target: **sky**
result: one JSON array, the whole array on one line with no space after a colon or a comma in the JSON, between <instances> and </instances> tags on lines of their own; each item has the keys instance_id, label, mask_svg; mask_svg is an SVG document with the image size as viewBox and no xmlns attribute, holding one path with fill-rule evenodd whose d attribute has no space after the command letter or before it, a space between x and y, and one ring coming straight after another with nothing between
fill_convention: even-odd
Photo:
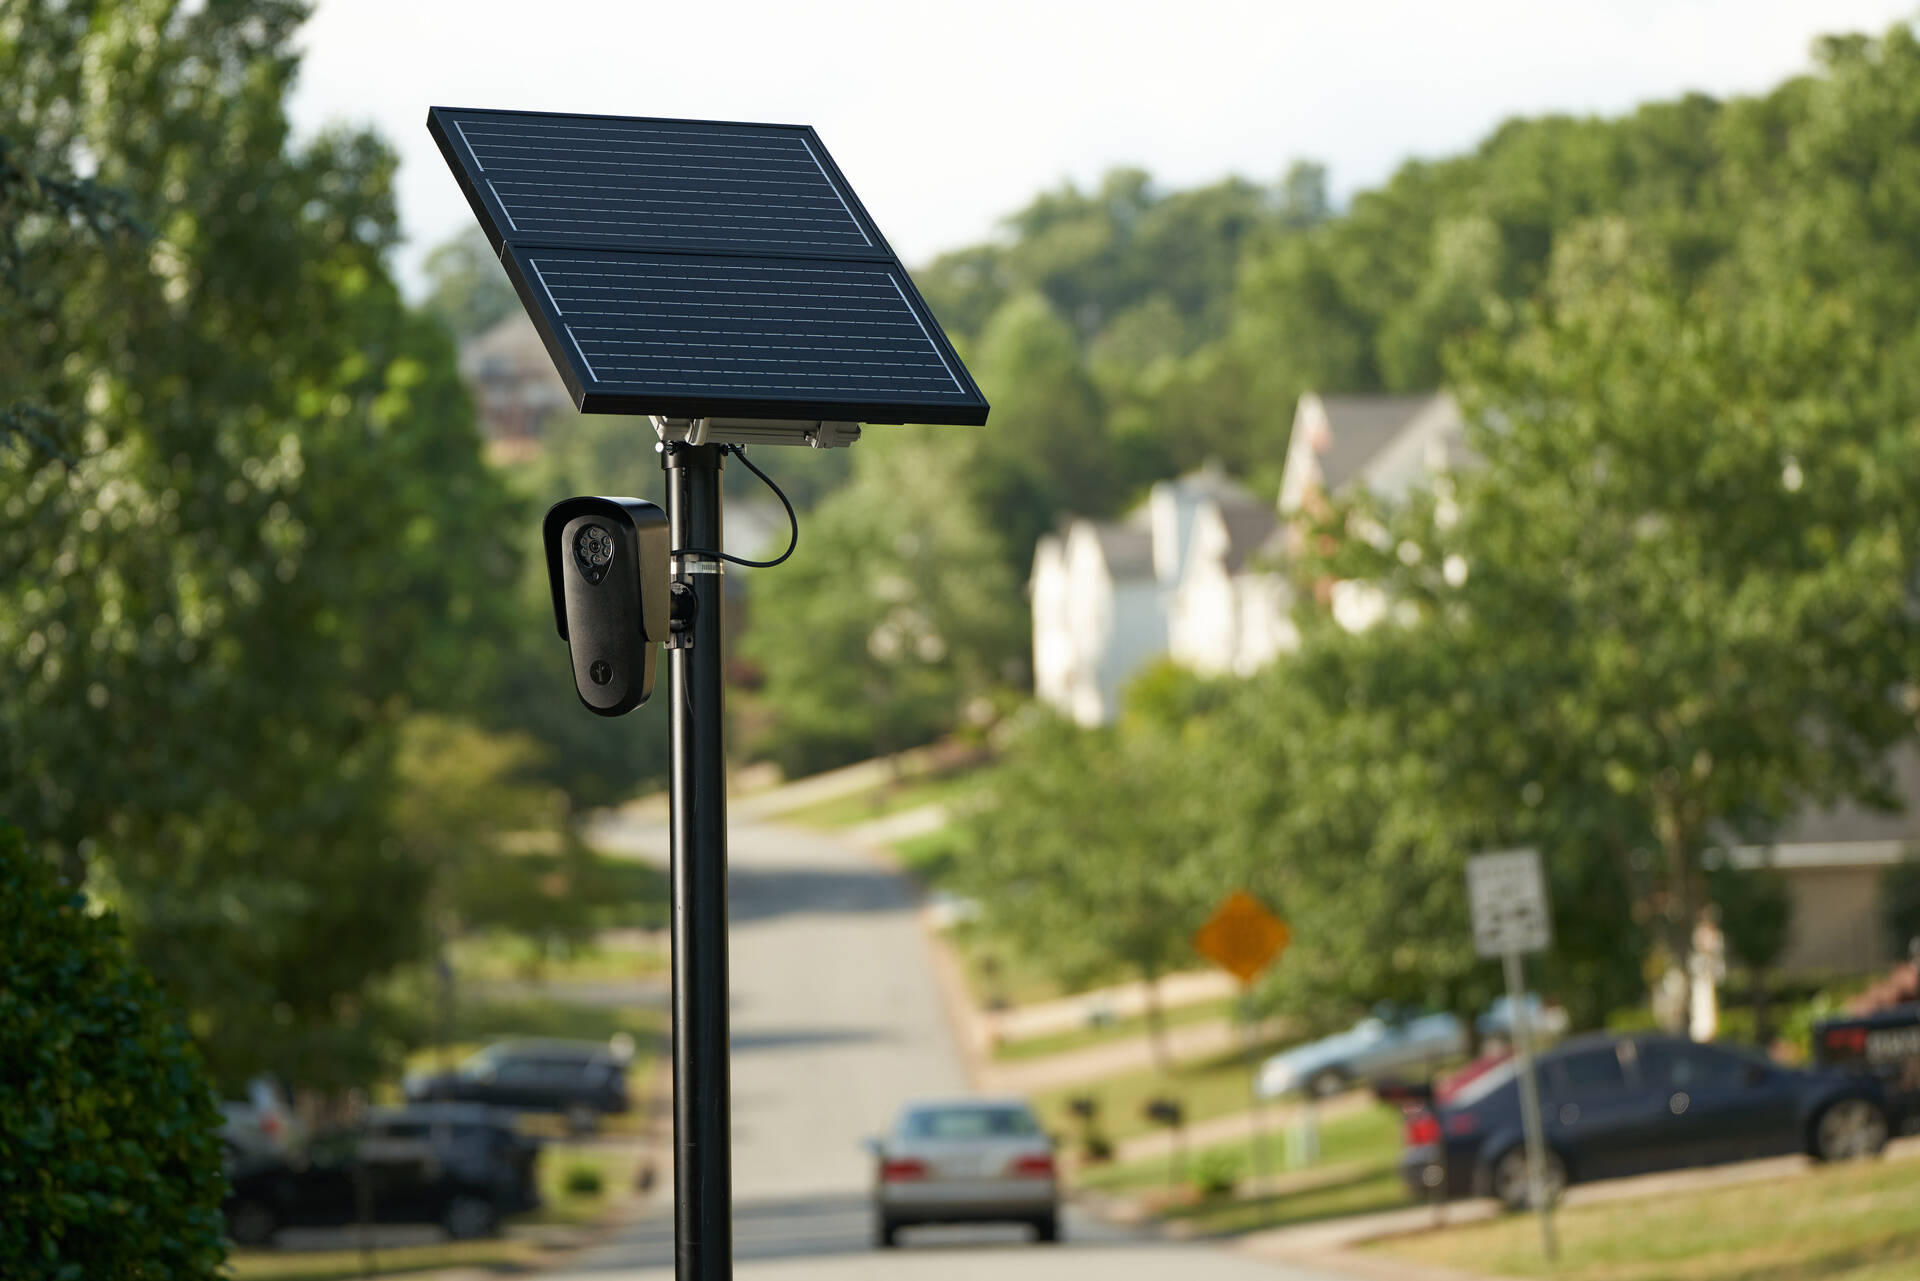
<instances>
[{"instance_id":1,"label":"sky","mask_svg":"<svg viewBox=\"0 0 1920 1281\"><path fill-rule=\"evenodd\" d=\"M1246 4L1228 0L976 0L940 6L904 0L516 0L319 0L304 35L306 58L291 110L301 135L341 122L375 127L401 154L398 199L409 242L397 261L404 284L418 292L420 257L473 219L424 126L430 104L812 124L885 235L909 265L992 236L1001 218L1062 181L1088 185L1116 164L1143 166L1166 188L1199 185L1232 174L1270 182L1298 157L1328 164L1336 197L1379 183L1405 160L1467 150L1505 117L1553 112L1617 114L1640 102L1696 90L1720 96L1759 91L1809 67L1809 44L1821 32L1879 31L1914 14L1916 0L1588 0L1580 5L1533 0L1270 0Z\"/></svg>"}]
</instances>

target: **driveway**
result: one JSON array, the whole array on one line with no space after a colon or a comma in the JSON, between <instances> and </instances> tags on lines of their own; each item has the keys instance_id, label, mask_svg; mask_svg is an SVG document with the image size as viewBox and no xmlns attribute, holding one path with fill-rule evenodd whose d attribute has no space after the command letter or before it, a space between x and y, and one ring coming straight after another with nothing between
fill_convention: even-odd
<instances>
[{"instance_id":1,"label":"driveway","mask_svg":"<svg viewBox=\"0 0 1920 1281\"><path fill-rule=\"evenodd\" d=\"M867 1194L870 1168L860 1140L883 1129L902 1100L916 1095L964 1092L962 1063L934 981L910 883L829 834L736 820L731 833L735 1249L742 1281L823 1279L1098 1278L1102 1281L1176 1277L1184 1281L1323 1281L1325 1274L1291 1265L1260 1262L1210 1245L1161 1242L1068 1210L1061 1247L1035 1247L1019 1228L923 1228L903 1233L904 1248L882 1252L872 1246ZM667 1195L607 1244L574 1257L560 1277L662 1281L672 1275L672 1229ZM603 847L663 862L668 839L664 819L630 811L595 832Z\"/></svg>"}]
</instances>

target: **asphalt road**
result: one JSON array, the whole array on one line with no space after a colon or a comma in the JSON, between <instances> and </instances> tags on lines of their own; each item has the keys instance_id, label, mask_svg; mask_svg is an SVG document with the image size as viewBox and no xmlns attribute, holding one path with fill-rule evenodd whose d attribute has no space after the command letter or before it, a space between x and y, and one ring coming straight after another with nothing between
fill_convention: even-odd
<instances>
[{"instance_id":1,"label":"asphalt road","mask_svg":"<svg viewBox=\"0 0 1920 1281\"><path fill-rule=\"evenodd\" d=\"M736 823L731 834L735 1254L742 1281L881 1278L926 1281L989 1276L1009 1280L1099 1277L1101 1281L1177 1277L1182 1281L1321 1281L1311 1274L1261 1263L1215 1246L1167 1243L1127 1233L1069 1209L1059 1246L1033 1246L1022 1228L912 1228L897 1251L873 1248L867 1194L871 1167L860 1140L885 1128L899 1102L912 1096L964 1092L961 1062L942 1011L907 883L830 836L771 825ZM575 1258L561 1275L578 1281L672 1277L672 1225L664 1204L623 1230L610 1243ZM665 826L634 821L605 835L620 849L665 852Z\"/></svg>"}]
</instances>

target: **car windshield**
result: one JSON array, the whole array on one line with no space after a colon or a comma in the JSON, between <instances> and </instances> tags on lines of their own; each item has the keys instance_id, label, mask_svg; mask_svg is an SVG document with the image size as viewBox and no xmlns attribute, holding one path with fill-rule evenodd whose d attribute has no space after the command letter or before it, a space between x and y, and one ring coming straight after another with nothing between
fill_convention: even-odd
<instances>
[{"instance_id":1,"label":"car windshield","mask_svg":"<svg viewBox=\"0 0 1920 1281\"><path fill-rule=\"evenodd\" d=\"M499 1062L498 1052L491 1050L482 1050L475 1053L461 1063L457 1070L459 1076L469 1079L480 1079L489 1077L496 1072Z\"/></svg>"},{"instance_id":2,"label":"car windshield","mask_svg":"<svg viewBox=\"0 0 1920 1281\"><path fill-rule=\"evenodd\" d=\"M958 1107L916 1110L907 1114L901 1125L902 1137L917 1139L967 1140L1033 1136L1040 1132L1031 1111L1016 1107Z\"/></svg>"}]
</instances>

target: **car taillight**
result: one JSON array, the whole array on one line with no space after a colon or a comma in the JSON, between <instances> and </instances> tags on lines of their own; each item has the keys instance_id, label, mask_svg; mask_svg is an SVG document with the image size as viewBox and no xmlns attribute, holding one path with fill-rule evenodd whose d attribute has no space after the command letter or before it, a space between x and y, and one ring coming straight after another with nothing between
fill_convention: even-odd
<instances>
[{"instance_id":1,"label":"car taillight","mask_svg":"<svg viewBox=\"0 0 1920 1281\"><path fill-rule=\"evenodd\" d=\"M1828 1030L1825 1036L1825 1043L1828 1051L1847 1052L1864 1054L1868 1037L1866 1028L1841 1028Z\"/></svg>"},{"instance_id":2,"label":"car taillight","mask_svg":"<svg viewBox=\"0 0 1920 1281\"><path fill-rule=\"evenodd\" d=\"M1014 1177L1041 1178L1052 1178L1055 1173L1055 1165L1053 1157L1049 1152L1018 1157L1009 1164L1008 1173Z\"/></svg>"},{"instance_id":3,"label":"car taillight","mask_svg":"<svg viewBox=\"0 0 1920 1281\"><path fill-rule=\"evenodd\" d=\"M881 1168L881 1178L883 1182L913 1181L923 1179L927 1176L927 1167L924 1162L916 1159L891 1159L883 1162Z\"/></svg>"},{"instance_id":4,"label":"car taillight","mask_svg":"<svg viewBox=\"0 0 1920 1281\"><path fill-rule=\"evenodd\" d=\"M1442 1138L1441 1123L1431 1112L1419 1111L1407 1114L1403 1139L1408 1147L1420 1147L1438 1143Z\"/></svg>"}]
</instances>

